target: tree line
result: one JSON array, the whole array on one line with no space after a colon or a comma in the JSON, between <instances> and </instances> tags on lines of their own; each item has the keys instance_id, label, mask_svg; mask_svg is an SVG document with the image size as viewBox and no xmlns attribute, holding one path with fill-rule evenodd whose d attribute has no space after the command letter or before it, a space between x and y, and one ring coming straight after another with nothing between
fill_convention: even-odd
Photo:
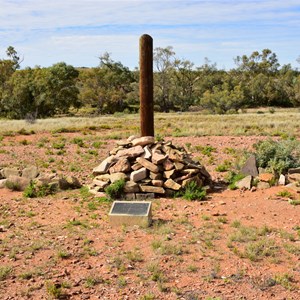
<instances>
[{"instance_id":1,"label":"tree line","mask_svg":"<svg viewBox=\"0 0 300 300\"><path fill-rule=\"evenodd\" d=\"M296 107L300 105L300 72L289 64L281 66L275 53L268 49L253 52L250 56L244 55L238 56L234 59L236 67L228 71L218 68L206 58L203 65L197 67L190 61L177 58L174 49L170 46L165 48L154 48L154 107L156 111L186 111L195 107L219 114L232 113L244 108L263 106ZM108 53L104 53L99 59L99 66L91 68L76 68L63 62L58 63L46 68L39 67L20 69L21 60L16 50L10 46L6 52L7 57L0 60L0 116L5 118L24 119L34 119L69 113L70 109L78 109L82 107L90 107L95 114L108 114L122 111L131 112L138 112L139 100L139 92L138 87L139 69L131 70L120 62L114 61Z\"/></svg>"}]
</instances>

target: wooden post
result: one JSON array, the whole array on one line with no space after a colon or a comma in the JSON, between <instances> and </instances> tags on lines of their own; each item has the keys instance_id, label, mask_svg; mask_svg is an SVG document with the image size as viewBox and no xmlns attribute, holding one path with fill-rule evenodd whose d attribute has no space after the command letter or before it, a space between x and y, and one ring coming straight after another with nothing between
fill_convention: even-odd
<instances>
[{"instance_id":1,"label":"wooden post","mask_svg":"<svg viewBox=\"0 0 300 300\"><path fill-rule=\"evenodd\" d=\"M154 124L153 101L153 40L151 36L145 34L140 37L140 82L139 86L140 96L140 116L141 136L154 136Z\"/></svg>"}]
</instances>

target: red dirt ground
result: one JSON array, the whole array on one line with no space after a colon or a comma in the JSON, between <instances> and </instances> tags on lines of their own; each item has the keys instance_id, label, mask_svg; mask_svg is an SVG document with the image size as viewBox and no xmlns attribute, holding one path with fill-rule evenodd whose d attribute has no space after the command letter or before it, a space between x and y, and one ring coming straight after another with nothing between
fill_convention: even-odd
<instances>
[{"instance_id":1,"label":"red dirt ground","mask_svg":"<svg viewBox=\"0 0 300 300\"><path fill-rule=\"evenodd\" d=\"M150 228L126 227L114 228L109 225L107 215L110 207L110 203L101 203L92 197L77 190L63 192L42 198L26 199L19 193L0 188L0 299L188 299L220 299L224 300L239 299L300 299L300 206L292 206L286 198L277 195L286 188L273 187L269 189L252 191L226 190L210 193L205 201L192 202L181 199L158 198L153 201L153 223ZM25 136L5 137L1 145L0 164L23 166L36 163L43 172L53 172L76 175L85 185L91 181L91 171L107 154L115 142L110 140L94 153L90 151L93 140L101 140L101 132L88 135L80 133L65 133L55 136L47 133ZM214 168L226 160L234 161L235 157L229 149L249 150L260 137L184 137L171 139L175 145L187 145L191 150L195 158L200 158L211 174L216 184L224 178L224 173L216 172ZM195 151L197 145L216 147L210 158ZM53 141L64 137L66 153L58 154L58 150L53 149ZM86 148L79 147L70 141L75 137L83 138ZM47 138L46 144L39 148L38 143L43 138ZM299 199L298 195L290 191L294 199Z\"/></svg>"}]
</instances>

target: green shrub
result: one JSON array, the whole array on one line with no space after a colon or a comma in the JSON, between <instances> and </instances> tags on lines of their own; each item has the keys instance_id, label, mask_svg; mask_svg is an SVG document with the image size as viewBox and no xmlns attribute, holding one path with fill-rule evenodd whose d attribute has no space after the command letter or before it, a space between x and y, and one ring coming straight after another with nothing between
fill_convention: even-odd
<instances>
[{"instance_id":1,"label":"green shrub","mask_svg":"<svg viewBox=\"0 0 300 300\"><path fill-rule=\"evenodd\" d=\"M196 182L192 181L186 186L181 194L182 198L186 200L203 200L206 196L206 191L202 189L204 188L198 186Z\"/></svg>"},{"instance_id":2,"label":"green shrub","mask_svg":"<svg viewBox=\"0 0 300 300\"><path fill-rule=\"evenodd\" d=\"M237 187L236 188L236 183L245 177L245 175L240 173L237 174L237 173L230 171L225 179L228 184L228 188L232 190L236 189Z\"/></svg>"},{"instance_id":3,"label":"green shrub","mask_svg":"<svg viewBox=\"0 0 300 300\"><path fill-rule=\"evenodd\" d=\"M31 198L42 197L53 194L56 192L56 188L55 185L41 184L43 185L38 186L37 187L33 180L30 183L25 189L23 193L23 196L27 198Z\"/></svg>"},{"instance_id":4,"label":"green shrub","mask_svg":"<svg viewBox=\"0 0 300 300\"><path fill-rule=\"evenodd\" d=\"M289 168L298 167L300 166L300 142L294 139L290 139L275 141L270 139L263 141L261 141L253 145L255 150L256 150L255 154L258 166L264 168L266 168L271 171L276 175L282 174L286 173Z\"/></svg>"},{"instance_id":5,"label":"green shrub","mask_svg":"<svg viewBox=\"0 0 300 300\"><path fill-rule=\"evenodd\" d=\"M125 181L124 179L120 179L122 180L118 180L108 186L105 190L105 191L109 196L112 199L116 199L121 198L122 195L124 191Z\"/></svg>"}]
</instances>

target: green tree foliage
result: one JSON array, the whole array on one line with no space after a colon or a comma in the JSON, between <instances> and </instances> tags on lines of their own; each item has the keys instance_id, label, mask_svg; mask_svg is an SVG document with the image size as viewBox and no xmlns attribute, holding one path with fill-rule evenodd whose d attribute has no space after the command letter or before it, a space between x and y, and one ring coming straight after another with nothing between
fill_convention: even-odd
<instances>
[{"instance_id":1,"label":"green tree foliage","mask_svg":"<svg viewBox=\"0 0 300 300\"><path fill-rule=\"evenodd\" d=\"M7 117L19 119L52 116L56 114L67 113L70 107L79 107L81 104L78 99L79 90L76 86L76 80L79 74L79 72L73 67L64 63L58 63L49 68L28 68L24 70L15 71L6 82L6 87L2 94L1 101L1 114Z\"/></svg>"},{"instance_id":2,"label":"green tree foliage","mask_svg":"<svg viewBox=\"0 0 300 300\"><path fill-rule=\"evenodd\" d=\"M120 62L116 62L111 59L108 53L106 53L100 57L100 63L99 67L81 71L80 80L80 98L83 103L96 107L99 113L113 113L117 111L123 111L127 106L128 96L133 89L132 85L135 81L134 74L127 67L123 66Z\"/></svg>"}]
</instances>

